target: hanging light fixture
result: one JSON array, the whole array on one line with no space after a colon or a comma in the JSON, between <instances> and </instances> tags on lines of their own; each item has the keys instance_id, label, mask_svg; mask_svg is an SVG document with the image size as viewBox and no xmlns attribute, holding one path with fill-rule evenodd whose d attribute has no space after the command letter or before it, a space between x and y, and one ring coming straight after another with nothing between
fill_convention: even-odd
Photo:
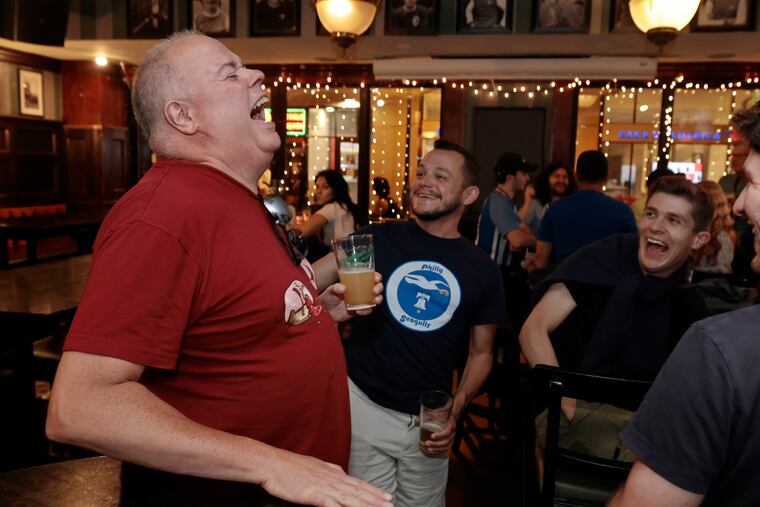
<instances>
[{"instance_id":1,"label":"hanging light fixture","mask_svg":"<svg viewBox=\"0 0 760 507\"><path fill-rule=\"evenodd\" d=\"M630 0L629 5L630 13L635 24L644 33L649 40L661 47L676 38L678 32L688 24L695 14L700 4L700 0Z\"/></svg>"},{"instance_id":2,"label":"hanging light fixture","mask_svg":"<svg viewBox=\"0 0 760 507\"><path fill-rule=\"evenodd\" d=\"M312 0L320 21L340 47L344 50L356 41L357 37L364 33L371 25L382 0Z\"/></svg>"}]
</instances>

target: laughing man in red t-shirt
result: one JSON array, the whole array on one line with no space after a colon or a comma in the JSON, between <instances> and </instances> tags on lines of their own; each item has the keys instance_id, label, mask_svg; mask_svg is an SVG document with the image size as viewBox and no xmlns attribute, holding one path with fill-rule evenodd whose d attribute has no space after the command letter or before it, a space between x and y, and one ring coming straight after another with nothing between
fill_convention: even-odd
<instances>
[{"instance_id":1,"label":"laughing man in red t-shirt","mask_svg":"<svg viewBox=\"0 0 760 507\"><path fill-rule=\"evenodd\" d=\"M47 429L51 439L91 448L139 466L185 476L261 485L267 493L289 501L311 505L390 506L391 495L346 475L350 434L346 365L334 321L349 318L340 296L345 287L334 285L319 297L311 268L292 253L261 203L256 184L281 142L273 123L264 120L264 108L270 104L262 89L263 73L245 68L239 58L215 39L188 32L174 36L149 50L136 74L132 94L135 116L159 159L145 177L117 203L103 224L96 241L90 277L68 337L51 398ZM195 496L198 484L222 484L221 492L235 485L197 479L183 482ZM383 285L377 283L378 303Z\"/></svg>"}]
</instances>

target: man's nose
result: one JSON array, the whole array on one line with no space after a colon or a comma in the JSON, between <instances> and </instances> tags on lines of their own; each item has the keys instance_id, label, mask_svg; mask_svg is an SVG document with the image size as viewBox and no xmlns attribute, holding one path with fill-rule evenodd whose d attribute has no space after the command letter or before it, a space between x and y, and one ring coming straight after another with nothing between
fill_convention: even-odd
<instances>
[{"instance_id":1,"label":"man's nose","mask_svg":"<svg viewBox=\"0 0 760 507\"><path fill-rule=\"evenodd\" d=\"M745 187L736 199L733 206L733 212L737 215L742 215L744 211L744 201L745 195L747 188Z\"/></svg>"},{"instance_id":2,"label":"man's nose","mask_svg":"<svg viewBox=\"0 0 760 507\"><path fill-rule=\"evenodd\" d=\"M260 70L254 69L250 69L246 68L248 75L249 83L249 87L260 86L263 84L265 76Z\"/></svg>"}]
</instances>

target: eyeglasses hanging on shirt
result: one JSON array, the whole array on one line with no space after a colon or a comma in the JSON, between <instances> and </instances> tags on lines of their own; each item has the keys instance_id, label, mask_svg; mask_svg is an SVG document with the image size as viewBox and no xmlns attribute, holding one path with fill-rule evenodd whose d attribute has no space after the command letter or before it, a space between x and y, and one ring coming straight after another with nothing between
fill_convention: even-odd
<instances>
[{"instance_id":1,"label":"eyeglasses hanging on shirt","mask_svg":"<svg viewBox=\"0 0 760 507\"><path fill-rule=\"evenodd\" d=\"M282 243L286 251L296 266L300 266L306 247L305 239L293 230L288 231L287 226L292 219L291 211L289 207L282 197L277 194L261 199L270 217L271 222L276 235Z\"/></svg>"}]
</instances>

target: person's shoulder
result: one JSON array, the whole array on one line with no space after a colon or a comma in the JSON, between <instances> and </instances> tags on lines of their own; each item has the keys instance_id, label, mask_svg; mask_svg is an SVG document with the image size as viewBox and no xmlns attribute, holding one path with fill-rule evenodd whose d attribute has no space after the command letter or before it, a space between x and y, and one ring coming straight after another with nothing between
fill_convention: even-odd
<instances>
[{"instance_id":1,"label":"person's shoulder","mask_svg":"<svg viewBox=\"0 0 760 507\"><path fill-rule=\"evenodd\" d=\"M756 304L751 306L710 317L697 322L693 326L718 344L739 341L748 342L755 345L759 354L760 352L760 336L757 332L760 327L760 305Z\"/></svg>"}]
</instances>

